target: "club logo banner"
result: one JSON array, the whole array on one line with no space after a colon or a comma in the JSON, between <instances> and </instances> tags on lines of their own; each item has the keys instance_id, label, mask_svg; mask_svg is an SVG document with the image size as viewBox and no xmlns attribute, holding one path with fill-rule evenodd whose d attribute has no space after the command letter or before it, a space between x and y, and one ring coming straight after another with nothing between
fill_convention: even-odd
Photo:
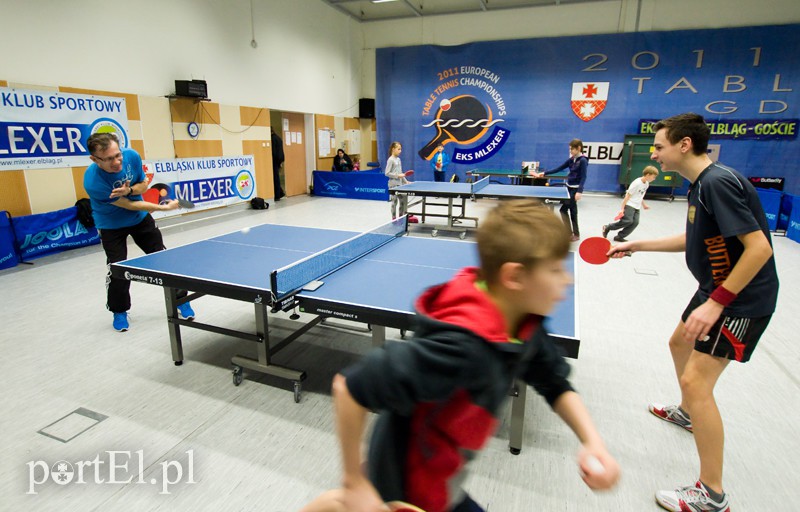
<instances>
[{"instance_id":1,"label":"club logo banner","mask_svg":"<svg viewBox=\"0 0 800 512\"><path fill-rule=\"evenodd\" d=\"M128 147L128 132L126 102L124 98L8 88L0 88L0 170L12 170L85 166L90 164L86 141L91 134L108 132L117 134L122 148Z\"/></svg>"},{"instance_id":2,"label":"club logo banner","mask_svg":"<svg viewBox=\"0 0 800 512\"><path fill-rule=\"evenodd\" d=\"M454 145L452 161L456 163L474 164L488 159L497 154L511 135L511 130L501 125L505 122L506 106L497 84L501 81L501 76L488 69L474 66L457 66L435 72L437 85L425 99L422 111L424 133L430 134L430 138L417 153L422 160L430 161L439 145L446 147L450 144ZM428 117L434 118L427 122Z\"/></svg>"},{"instance_id":3,"label":"club logo banner","mask_svg":"<svg viewBox=\"0 0 800 512\"><path fill-rule=\"evenodd\" d=\"M609 82L580 82L572 84L572 88L571 105L573 113L580 119L586 122L590 121L599 115L605 108L608 100Z\"/></svg>"},{"instance_id":4,"label":"club logo banner","mask_svg":"<svg viewBox=\"0 0 800 512\"><path fill-rule=\"evenodd\" d=\"M148 189L142 196L145 201L158 204L174 199L192 202L195 210L209 209L247 201L253 196L256 190L253 155L243 155L230 157L212 157L157 160L144 160L143 167L148 183ZM153 212L153 218L161 218L186 213L186 209Z\"/></svg>"}]
</instances>

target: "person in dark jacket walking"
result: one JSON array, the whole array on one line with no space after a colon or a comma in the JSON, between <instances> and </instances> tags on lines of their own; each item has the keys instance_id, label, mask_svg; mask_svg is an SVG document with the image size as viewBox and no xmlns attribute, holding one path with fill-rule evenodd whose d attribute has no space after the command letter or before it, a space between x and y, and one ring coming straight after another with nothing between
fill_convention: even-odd
<instances>
[{"instance_id":1,"label":"person in dark jacket walking","mask_svg":"<svg viewBox=\"0 0 800 512\"><path fill-rule=\"evenodd\" d=\"M619 477L619 466L607 450L582 401L567 379L570 368L543 327L543 320L562 299L572 279L564 264L571 242L561 222L537 202L529 200L502 201L482 222L476 236L481 268L464 268L449 282L428 289L416 300L416 330L412 341L390 343L369 353L363 360L334 377L333 394L344 469L342 488L325 493L307 506L302 512L381 510L385 502L404 501L429 512L479 512L483 510L462 487L469 464L500 424L498 416L516 378L532 385L576 434L582 445L578 457L583 480L592 489L610 489ZM362 460L360 447L369 410L380 411L370 441L366 465Z\"/></svg>"},{"instance_id":2,"label":"person in dark jacket walking","mask_svg":"<svg viewBox=\"0 0 800 512\"><path fill-rule=\"evenodd\" d=\"M279 135L271 128L271 144L272 156L273 178L275 201L279 201L285 194L281 184L280 175L280 169L285 159L283 146L283 142Z\"/></svg>"},{"instance_id":3,"label":"person in dark jacket walking","mask_svg":"<svg viewBox=\"0 0 800 512\"><path fill-rule=\"evenodd\" d=\"M587 175L588 157L582 154L583 150L583 142L579 139L573 139L569 144L570 157L564 163L557 167L548 171L539 173L534 177L539 178L547 175L556 173L565 169L569 169L566 183L569 194L569 200L563 203L560 209L560 212L565 225L571 230L571 241L576 241L580 239L580 232L578 222L578 202L581 198L583 191Z\"/></svg>"}]
</instances>

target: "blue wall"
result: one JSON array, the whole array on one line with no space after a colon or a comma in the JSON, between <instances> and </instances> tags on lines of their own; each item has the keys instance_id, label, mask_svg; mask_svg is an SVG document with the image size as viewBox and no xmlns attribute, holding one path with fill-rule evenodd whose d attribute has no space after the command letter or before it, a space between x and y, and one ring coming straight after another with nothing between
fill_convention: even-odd
<instances>
[{"instance_id":1,"label":"blue wall","mask_svg":"<svg viewBox=\"0 0 800 512\"><path fill-rule=\"evenodd\" d=\"M655 120L690 111L702 114L720 133L712 136L711 144L720 144L720 161L750 176L785 176L787 193L800 194L800 169L797 164L800 148L797 137L800 95L800 24L726 29L635 33L486 42L449 47L423 46L378 49L377 54L376 110L379 158L385 162L391 140L403 143L403 167L417 169L417 180L433 180L430 164L417 153L437 136L436 117L442 125L449 112L453 117L449 128L463 120L452 106L475 106L462 97L471 96L484 106L485 121L474 130L444 144L451 157L462 154L447 171L462 175L470 168L518 168L523 160L538 160L545 169L557 166L568 157L568 141L575 137L593 143L622 143L625 134L641 133L642 120ZM601 164L602 157L590 162L587 190L618 191L619 163ZM585 121L572 111L573 89L579 102L601 99L605 87L607 91L606 104L593 103L597 116ZM756 134L756 125L779 121L791 134ZM736 126L748 128L744 133L723 133ZM458 98L447 111L442 109L443 101Z\"/></svg>"}]
</instances>

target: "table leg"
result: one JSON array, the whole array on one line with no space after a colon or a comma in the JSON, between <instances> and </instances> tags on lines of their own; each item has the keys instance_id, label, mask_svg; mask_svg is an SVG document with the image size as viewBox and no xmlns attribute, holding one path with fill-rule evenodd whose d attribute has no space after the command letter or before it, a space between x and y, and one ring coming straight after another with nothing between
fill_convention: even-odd
<instances>
[{"instance_id":1,"label":"table leg","mask_svg":"<svg viewBox=\"0 0 800 512\"><path fill-rule=\"evenodd\" d=\"M372 346L377 348L378 347L382 347L385 343L385 336L386 330L385 326L372 325Z\"/></svg>"},{"instance_id":2,"label":"table leg","mask_svg":"<svg viewBox=\"0 0 800 512\"><path fill-rule=\"evenodd\" d=\"M184 359L180 329L180 325L171 319L178 319L177 304L178 306L177 289L167 287L164 288L167 322L173 360L176 366L182 365Z\"/></svg>"},{"instance_id":3,"label":"table leg","mask_svg":"<svg viewBox=\"0 0 800 512\"><path fill-rule=\"evenodd\" d=\"M518 455L521 451L522 445L522 438L524 427L524 421L527 385L524 381L517 380L514 385L512 402L509 441L509 448L512 454Z\"/></svg>"}]
</instances>

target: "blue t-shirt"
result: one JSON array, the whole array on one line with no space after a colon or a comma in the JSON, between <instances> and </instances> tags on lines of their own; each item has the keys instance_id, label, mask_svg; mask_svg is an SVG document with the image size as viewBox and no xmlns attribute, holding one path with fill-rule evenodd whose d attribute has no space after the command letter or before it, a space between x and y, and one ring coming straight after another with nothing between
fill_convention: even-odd
<instances>
[{"instance_id":1,"label":"blue t-shirt","mask_svg":"<svg viewBox=\"0 0 800 512\"><path fill-rule=\"evenodd\" d=\"M118 198L109 198L113 189L123 186L126 181L130 181L130 186L147 180L143 170L141 158L137 152L131 149L122 149L123 158L121 171L114 173L106 172L93 162L84 173L84 188L89 196L96 227L100 229L116 229L133 226L141 222L147 215L147 211L135 211L122 208L113 204ZM127 198L133 201L142 201L141 195L132 195Z\"/></svg>"}]
</instances>

